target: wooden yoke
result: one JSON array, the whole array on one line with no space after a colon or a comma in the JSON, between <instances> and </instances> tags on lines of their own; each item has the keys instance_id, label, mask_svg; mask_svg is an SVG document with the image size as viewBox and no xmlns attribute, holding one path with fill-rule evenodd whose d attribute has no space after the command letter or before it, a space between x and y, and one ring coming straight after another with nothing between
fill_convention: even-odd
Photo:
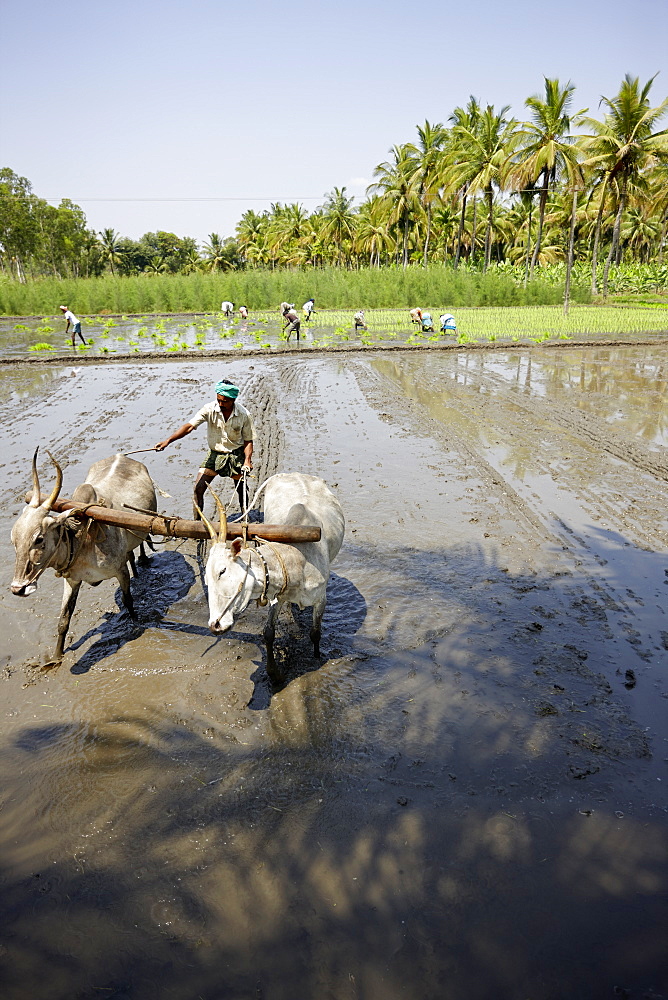
<instances>
[{"instance_id":1,"label":"wooden yoke","mask_svg":"<svg viewBox=\"0 0 668 1000\"><path fill-rule=\"evenodd\" d=\"M209 531L203 522L187 520L177 516L143 513L128 509L109 508L97 505L90 505L85 507L85 514L73 513L74 516L91 518L95 521L133 530L173 537L200 539L210 539ZM321 527L304 525L247 524L247 537L264 539L275 542L298 543L319 541L321 536ZM68 510L75 512L81 511L82 503L59 497L53 504L53 512L60 512ZM242 523L228 522L226 539L243 537L245 527ZM27 504L33 495L32 491L25 498ZM45 499L40 494L40 503ZM213 525L218 531L220 525Z\"/></svg>"}]
</instances>

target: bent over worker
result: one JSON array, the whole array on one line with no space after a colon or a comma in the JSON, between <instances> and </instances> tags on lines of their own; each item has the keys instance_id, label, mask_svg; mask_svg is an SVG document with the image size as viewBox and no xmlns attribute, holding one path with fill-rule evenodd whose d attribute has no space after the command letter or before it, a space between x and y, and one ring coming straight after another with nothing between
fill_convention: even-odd
<instances>
[{"instance_id":1,"label":"bent over worker","mask_svg":"<svg viewBox=\"0 0 668 1000\"><path fill-rule=\"evenodd\" d=\"M199 470L194 486L194 504L203 510L205 490L217 476L230 478L235 482L242 512L247 508L247 499L244 495L244 471L249 472L252 468L253 441L254 433L250 414L238 400L239 388L226 379L216 383L216 400L206 404L186 423L164 440L155 445L155 451L162 451L171 443L188 435L199 425L206 422L207 430L208 451ZM194 517L199 520L199 513L194 509Z\"/></svg>"},{"instance_id":2,"label":"bent over worker","mask_svg":"<svg viewBox=\"0 0 668 1000\"><path fill-rule=\"evenodd\" d=\"M85 346L86 342L82 334L81 325L80 321L65 304L59 307L63 313L63 317L66 321L65 335L68 335L71 326L72 331L71 336L71 343L74 348L77 334Z\"/></svg>"},{"instance_id":3,"label":"bent over worker","mask_svg":"<svg viewBox=\"0 0 668 1000\"><path fill-rule=\"evenodd\" d=\"M283 327L283 331L286 335L286 340L289 342L292 332L296 332L298 342L300 339L300 326L301 322L293 304L282 302L280 308L281 314L285 322Z\"/></svg>"}]
</instances>

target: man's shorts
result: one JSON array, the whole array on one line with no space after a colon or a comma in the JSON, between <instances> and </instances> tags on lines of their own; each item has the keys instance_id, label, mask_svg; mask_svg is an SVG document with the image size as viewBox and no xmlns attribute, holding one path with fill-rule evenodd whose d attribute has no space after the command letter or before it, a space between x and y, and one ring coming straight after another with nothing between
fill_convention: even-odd
<instances>
[{"instance_id":1,"label":"man's shorts","mask_svg":"<svg viewBox=\"0 0 668 1000\"><path fill-rule=\"evenodd\" d=\"M74 325L73 332L74 335L83 333L82 332L81 326L81 322L78 322Z\"/></svg>"},{"instance_id":2,"label":"man's shorts","mask_svg":"<svg viewBox=\"0 0 668 1000\"><path fill-rule=\"evenodd\" d=\"M210 451L207 452L204 460L201 464L200 468L215 472L218 476L225 477L232 477L239 476L245 460L245 452L244 445L229 453Z\"/></svg>"}]
</instances>

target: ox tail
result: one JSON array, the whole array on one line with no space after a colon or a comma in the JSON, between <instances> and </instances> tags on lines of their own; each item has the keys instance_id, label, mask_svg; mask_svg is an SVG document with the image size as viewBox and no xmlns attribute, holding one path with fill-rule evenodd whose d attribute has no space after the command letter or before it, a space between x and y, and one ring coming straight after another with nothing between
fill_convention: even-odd
<instances>
[{"instance_id":1,"label":"ox tail","mask_svg":"<svg viewBox=\"0 0 668 1000\"><path fill-rule=\"evenodd\" d=\"M158 494L164 498L171 498L171 495L167 492L161 489L149 473L149 477L155 490Z\"/></svg>"}]
</instances>

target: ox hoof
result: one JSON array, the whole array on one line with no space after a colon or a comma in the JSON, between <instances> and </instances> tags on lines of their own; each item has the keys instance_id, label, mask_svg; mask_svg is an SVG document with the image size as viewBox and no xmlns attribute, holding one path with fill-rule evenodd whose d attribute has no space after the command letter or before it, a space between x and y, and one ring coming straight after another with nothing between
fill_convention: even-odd
<instances>
[{"instance_id":1,"label":"ox hoof","mask_svg":"<svg viewBox=\"0 0 668 1000\"><path fill-rule=\"evenodd\" d=\"M43 663L38 662L34 662L26 664L27 667L32 669L37 670L41 673L45 673L61 665L62 661L62 657L49 660Z\"/></svg>"}]
</instances>

